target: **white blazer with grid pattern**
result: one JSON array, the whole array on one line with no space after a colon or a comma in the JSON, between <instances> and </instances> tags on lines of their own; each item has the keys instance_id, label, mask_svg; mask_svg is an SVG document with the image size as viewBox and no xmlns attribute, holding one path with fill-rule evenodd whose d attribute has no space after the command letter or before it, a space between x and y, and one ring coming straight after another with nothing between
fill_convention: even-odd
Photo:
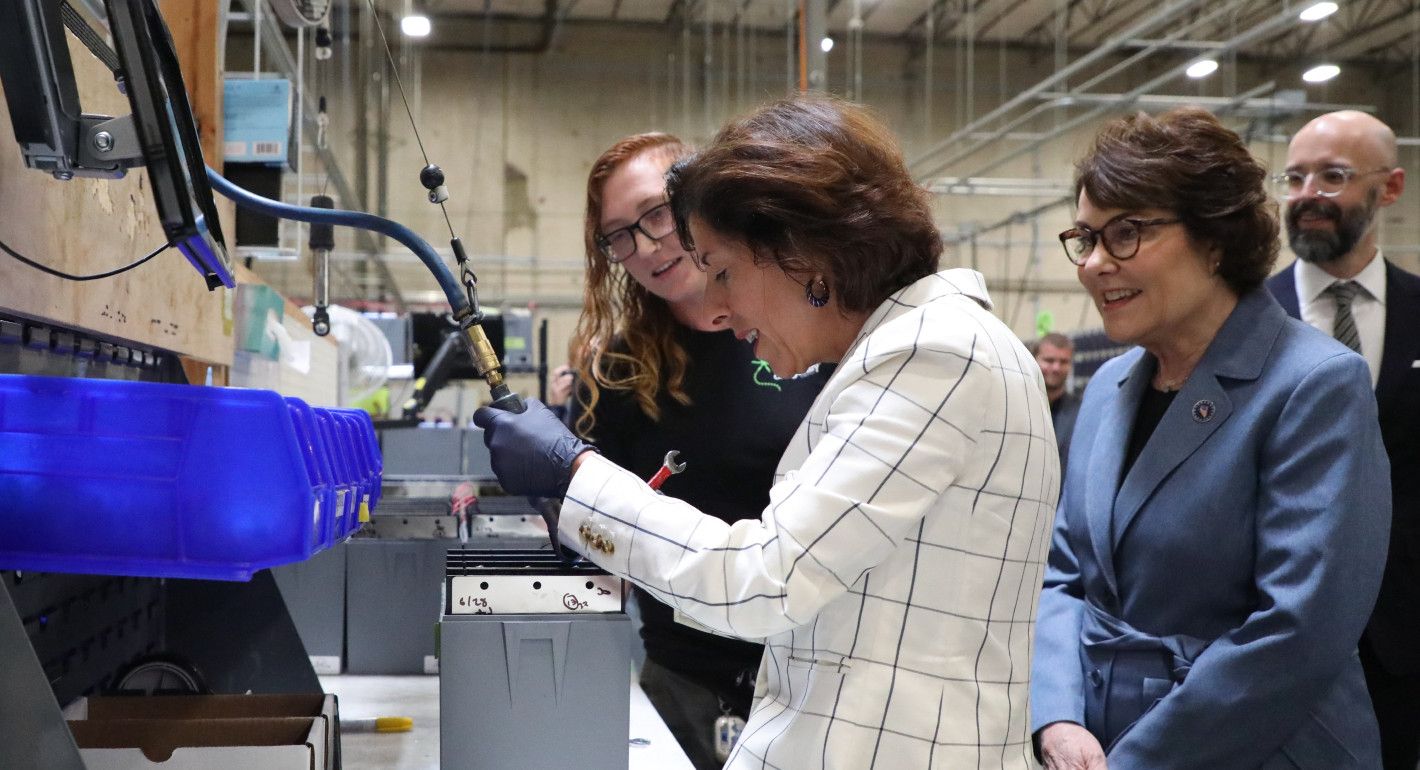
<instances>
[{"instance_id":1,"label":"white blazer with grid pattern","mask_svg":"<svg viewBox=\"0 0 1420 770\"><path fill-rule=\"evenodd\" d=\"M1039 367L1010 330L992 315L983 277L960 268L929 276L900 291L874 312L804 420L782 459L762 518L729 524L650 490L642 480L598 456L588 455L570 485L559 527L565 542L575 543L585 521L614 545L611 555L582 545L592 560L717 632L766 642L753 709L728 768L1035 768L1030 746L1028 698L1034 619L1059 485L1058 456Z\"/></svg>"}]
</instances>

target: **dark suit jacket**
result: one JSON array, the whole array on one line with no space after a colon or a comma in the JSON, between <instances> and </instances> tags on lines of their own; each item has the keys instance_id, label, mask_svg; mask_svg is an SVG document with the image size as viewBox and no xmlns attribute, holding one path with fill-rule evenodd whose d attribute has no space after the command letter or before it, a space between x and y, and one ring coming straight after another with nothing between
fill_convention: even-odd
<instances>
[{"instance_id":1,"label":"dark suit jacket","mask_svg":"<svg viewBox=\"0 0 1420 770\"><path fill-rule=\"evenodd\" d=\"M1389 553L1380 594L1363 640L1369 643L1383 665L1394 674L1420 674L1420 277L1386 262L1386 316L1381 368L1375 392L1383 440L1390 459L1393 515ZM1267 281L1267 286L1290 315L1300 318L1293 265Z\"/></svg>"},{"instance_id":2,"label":"dark suit jacket","mask_svg":"<svg viewBox=\"0 0 1420 770\"><path fill-rule=\"evenodd\" d=\"M1068 460L1068 450L1077 416L1080 408L1081 398L1079 394L1067 391L1055 402L1051 402L1051 412L1060 458L1063 478Z\"/></svg>"}]
</instances>

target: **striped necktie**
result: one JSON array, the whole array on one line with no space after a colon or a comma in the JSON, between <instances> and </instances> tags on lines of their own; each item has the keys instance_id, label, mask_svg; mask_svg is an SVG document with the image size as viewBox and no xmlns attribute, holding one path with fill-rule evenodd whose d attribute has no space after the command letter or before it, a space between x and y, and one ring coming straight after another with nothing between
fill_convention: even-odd
<instances>
[{"instance_id":1,"label":"striped necktie","mask_svg":"<svg viewBox=\"0 0 1420 770\"><path fill-rule=\"evenodd\" d=\"M1360 290L1360 286L1352 281L1337 281L1324 291L1335 299L1336 308L1333 336L1359 354L1361 351L1361 343L1352 312L1353 302Z\"/></svg>"}]
</instances>

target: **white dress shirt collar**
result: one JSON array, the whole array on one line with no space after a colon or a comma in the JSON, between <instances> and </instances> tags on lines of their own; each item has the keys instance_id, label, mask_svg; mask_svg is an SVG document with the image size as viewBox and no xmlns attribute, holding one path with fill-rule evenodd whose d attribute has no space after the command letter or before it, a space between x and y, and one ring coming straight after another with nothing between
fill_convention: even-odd
<instances>
[{"instance_id":1,"label":"white dress shirt collar","mask_svg":"<svg viewBox=\"0 0 1420 770\"><path fill-rule=\"evenodd\" d=\"M1298 298L1303 306L1316 301L1326 289L1339 280L1313 263L1298 259L1296 263L1295 273ZM1383 257L1379 248L1369 263L1352 279L1374 300L1384 306L1386 294L1386 277Z\"/></svg>"},{"instance_id":2,"label":"white dress shirt collar","mask_svg":"<svg viewBox=\"0 0 1420 770\"><path fill-rule=\"evenodd\" d=\"M1361 288L1350 306L1361 346L1361 354L1365 359L1371 372L1373 387L1378 381L1385 339L1386 294L1387 286L1385 267L1381 252L1377 250L1375 256L1353 279ZM1323 292L1338 280L1315 265L1298 259L1295 268L1295 283L1301 319L1324 333L1333 334L1336 312L1335 298Z\"/></svg>"}]
</instances>

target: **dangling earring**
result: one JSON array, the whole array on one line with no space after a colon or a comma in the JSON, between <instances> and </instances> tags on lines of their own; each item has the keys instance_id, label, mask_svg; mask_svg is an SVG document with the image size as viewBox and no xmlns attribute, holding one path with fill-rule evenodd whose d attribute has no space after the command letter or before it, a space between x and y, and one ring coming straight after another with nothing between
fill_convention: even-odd
<instances>
[{"instance_id":1,"label":"dangling earring","mask_svg":"<svg viewBox=\"0 0 1420 770\"><path fill-rule=\"evenodd\" d=\"M830 290L822 275L809 281L805 285L807 299L810 305L816 308L821 308L828 304L830 297ZM816 286L822 289L819 294L814 293Z\"/></svg>"}]
</instances>

